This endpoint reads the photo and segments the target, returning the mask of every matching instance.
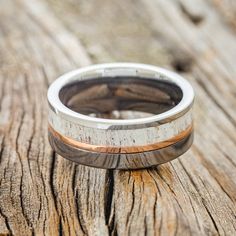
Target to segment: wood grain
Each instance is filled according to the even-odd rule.
[[[236,103],[235,94],[236,58],[235,5],[234,1],[202,0],[158,0],[118,1],[98,0],[94,1],[76,0],[65,1],[53,0],[13,0],[3,1],[0,10],[0,235],[236,235]],[[47,112],[46,93],[48,85],[59,75],[72,69],[93,63],[113,61],[134,61],[158,65],[173,69],[184,75],[193,85],[196,93],[195,112],[195,142],[190,151],[178,159],[155,168],[139,171],[109,171],[76,165],[53,153],[47,140]]]

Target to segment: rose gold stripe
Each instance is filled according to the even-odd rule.
[[[152,144],[143,146],[123,146],[125,147],[99,146],[95,145],[86,143],[82,143],[60,134],[49,125],[49,127],[48,128],[52,135],[59,139],[63,142],[76,148],[94,152],[107,153],[138,153],[142,152],[151,151],[163,148],[173,144],[181,140],[192,132],[193,128],[193,125],[191,125],[185,130],[180,133],[174,137],[167,140]]]

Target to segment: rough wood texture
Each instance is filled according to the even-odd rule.
[[[61,1],[57,0],[14,0],[2,1],[0,13],[0,234],[29,235],[146,235],[236,235],[236,92],[236,66],[236,31],[235,16],[236,6],[234,0],[140,0],[136,1],[80,0]],[[191,150],[180,158],[157,168],[139,171],[109,171],[79,166],[56,155],[52,152],[47,139],[47,112],[46,91],[49,83],[62,73],[81,66],[104,61],[135,61],[154,64],[176,69],[192,82],[196,92],[195,115],[195,141]]]

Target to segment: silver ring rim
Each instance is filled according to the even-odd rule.
[[[50,105],[54,110],[57,114],[61,114],[67,117],[73,118],[76,121],[83,120],[81,121],[90,122],[95,124],[110,125],[134,125],[145,124],[155,122],[160,122],[171,117],[174,117],[179,114],[191,107],[193,103],[194,99],[194,92],[192,87],[188,81],[178,74],[168,70],[158,67],[151,65],[136,63],[106,63],[104,64],[97,64],[74,70],[65,74],[61,76],[53,82],[50,86],[48,90],[47,98]],[[146,70],[155,74],[162,75],[169,79],[167,80],[174,83],[182,89],[183,96],[180,102],[176,106],[169,110],[160,114],[154,115],[149,117],[133,119],[122,119],[118,120],[114,119],[109,119],[93,117],[81,114],[70,109],[64,105],[61,101],[59,97],[59,92],[64,86],[72,81],[78,80],[78,77],[83,75],[89,72],[98,71],[102,73],[108,69],[128,69],[137,71],[139,69]]]

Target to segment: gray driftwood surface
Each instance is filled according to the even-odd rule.
[[[139,0],[135,1],[83,0],[62,1],[58,0],[1,0],[0,17],[0,235],[175,235],[236,235],[236,49],[236,4],[234,0]],[[133,61],[153,64],[176,70],[184,75],[193,85],[196,93],[195,112],[195,141],[190,151],[178,159],[153,169],[134,171],[109,171],[76,165],[54,154],[49,145],[47,135],[47,109],[46,92],[49,85],[57,76],[72,69],[94,63],[109,62],[114,61]]]

